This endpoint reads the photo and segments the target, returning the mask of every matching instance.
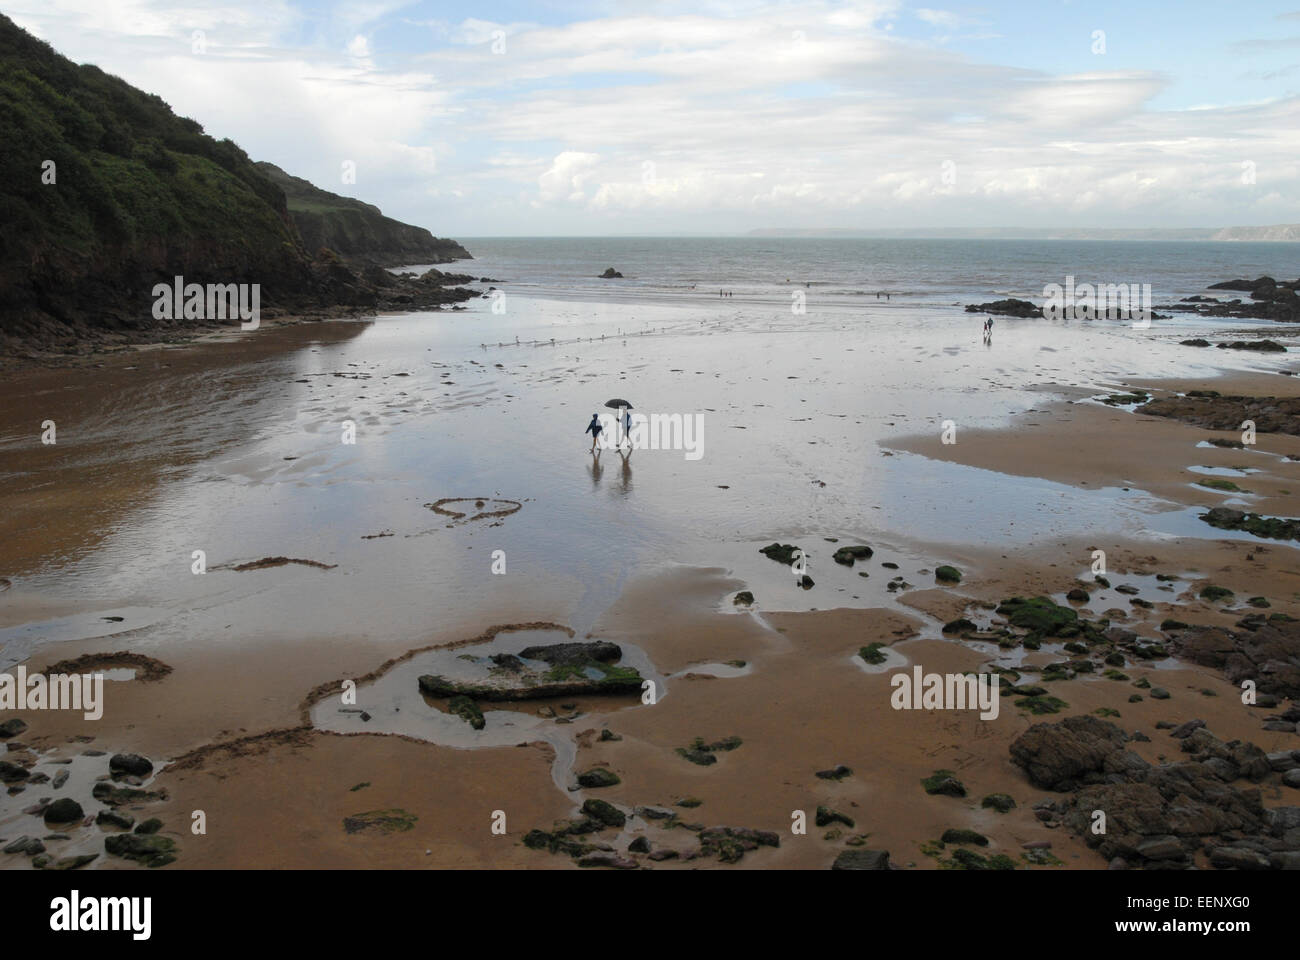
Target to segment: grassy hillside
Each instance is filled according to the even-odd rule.
[[[153,285],[179,274],[197,283],[260,283],[264,310],[369,307],[382,298],[379,285],[319,251],[322,238],[337,237],[351,247],[344,255],[360,259],[368,242],[395,247],[378,255],[419,249],[418,261],[433,251],[469,256],[451,241],[436,241],[428,232],[384,218],[373,208],[319,191],[320,195],[365,209],[362,226],[325,229],[304,245],[282,189],[232,141],[213,139],[193,120],[175,115],[166,103],[91,65],[76,65],[0,14],[0,261],[0,349],[15,351],[78,340],[98,331],[152,330],[172,323],[152,318]],[[328,223],[346,222],[338,211],[318,214]]]
[[[304,179],[292,176],[270,162],[260,162],[255,165],[268,179],[282,189],[287,199],[289,212],[307,250],[328,248],[349,259],[393,266],[415,263],[441,263],[470,258],[470,253],[454,241],[435,237],[426,229],[406,224],[385,216],[373,205],[323,190]]]

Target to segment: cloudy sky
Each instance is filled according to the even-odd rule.
[[[187,0],[0,0],[0,10],[74,60],[93,63],[162,98],[210,132],[321,186],[378,204],[386,213],[446,235],[730,234],[760,227],[1111,226],[1206,226],[1300,222],[1300,10],[1259,0],[1029,0],[942,4],[857,0],[792,3],[733,0],[602,2]],[[343,166],[355,163],[355,184],[343,183]]]

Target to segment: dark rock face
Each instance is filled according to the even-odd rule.
[[[1105,858],[1153,868],[1184,868],[1192,865],[1196,852],[1207,852],[1213,867],[1255,869],[1281,868],[1281,857],[1300,850],[1300,808],[1264,809],[1259,788],[1233,786],[1231,782],[1243,778],[1258,781],[1272,775],[1269,758],[1256,746],[1238,741],[1223,743],[1203,727],[1177,727],[1188,761],[1154,766],[1124,748],[1128,738],[1118,727],[1087,715],[1051,724],[1036,724],[1011,745],[1012,757],[1036,785],[1074,793],[1071,797],[1037,803],[1035,813],[1044,822],[1062,824],[1082,837]],[[1105,833],[1093,833],[1097,810],[1105,815]]]
[[[623,274],[612,267],[608,267],[599,277],[603,279],[623,278]]]
[[[269,180],[284,191],[289,214],[307,250],[329,249],[348,260],[391,266],[410,264],[441,264],[461,259],[473,259],[468,251],[455,241],[434,237],[427,229],[403,223],[386,216],[375,206],[321,189],[304,179],[292,176],[273,164],[266,162],[258,162],[253,165]]]
[[[1300,621],[1264,620],[1254,629],[1227,629],[1219,627],[1195,626],[1179,631],[1171,637],[1170,646],[1175,655],[1197,664],[1222,670],[1227,681],[1238,685],[1244,680],[1254,680],[1260,693],[1300,700]],[[1260,622],[1248,619],[1240,624]]]
[[[468,255],[456,243],[436,240],[424,230],[384,218],[374,207],[311,188],[271,167],[286,182],[278,182],[233,142],[212,137],[195,121],[177,115],[162,101],[93,66],[75,64],[0,15],[0,61],[13,79],[5,93],[10,108],[0,120],[0,141],[10,144],[5,168],[32,171],[32,176],[12,177],[0,190],[5,229],[0,239],[0,354],[28,355],[45,350],[81,349],[93,342],[154,339],[174,330],[223,325],[229,321],[155,318],[152,287],[182,275],[188,284],[259,284],[262,316],[286,313],[339,315],[378,307],[386,296],[339,257],[397,244],[400,249],[373,251],[395,263],[442,261]],[[316,236],[307,219],[305,236],[286,193],[300,183],[331,202],[324,220],[348,225]],[[57,159],[56,182],[42,182],[44,160]],[[444,303],[477,295],[465,289],[453,299],[448,291],[435,291]]]
[[[974,313],[989,313],[1022,318],[1030,318],[1042,316],[1041,308],[1031,302],[1013,298],[1001,300],[975,305],[967,305],[964,311]]]

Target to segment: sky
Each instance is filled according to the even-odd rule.
[[[1027,0],[945,4],[892,0],[595,2],[190,0],[0,0],[0,11],[74,61],[90,62],[159,97],[218,137],[230,137],[250,155],[444,236],[728,235],[758,228],[1109,227],[1209,227],[1300,222],[1300,1],[1214,0]]]

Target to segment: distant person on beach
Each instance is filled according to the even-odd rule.
[[[596,451],[598,438],[603,428],[599,422],[598,415],[593,413],[592,419],[584,433],[590,432],[592,435],[591,453]]]

